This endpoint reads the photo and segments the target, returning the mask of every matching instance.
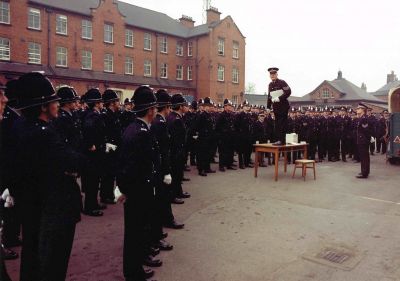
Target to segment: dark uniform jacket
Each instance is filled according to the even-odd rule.
[[[287,83],[283,80],[277,79],[277,80],[270,83],[269,86],[268,96],[267,107],[269,109],[273,108],[274,114],[277,115],[287,115],[289,110],[289,103],[288,98],[289,98],[291,94],[291,90]],[[272,98],[270,93],[278,90],[283,90],[284,94],[279,97],[280,101],[281,102],[278,102],[272,103]]]
[[[228,142],[232,142],[234,137],[233,115],[233,114],[226,111],[223,111],[219,116],[216,122],[216,133],[218,138],[220,142],[224,143]]]
[[[53,121],[52,125],[59,135],[62,141],[68,146],[77,151],[81,149],[82,141],[82,136],[81,131],[80,122],[77,115],[71,112],[70,113],[60,108],[58,118]]]
[[[81,202],[81,194],[75,178],[72,174],[80,172],[82,163],[82,156],[66,146],[57,133],[49,124],[41,120],[37,119],[35,120],[24,120],[18,124],[16,129],[17,143],[17,153],[15,157],[14,167],[13,171],[18,175],[15,185],[12,185],[16,190],[12,192],[21,203],[22,212],[36,212],[41,215],[43,221],[52,224],[58,224],[75,223],[80,220]]]
[[[170,153],[170,136],[166,120],[162,115],[158,114],[152,124],[151,129],[157,141],[160,153],[161,164],[160,175],[162,178],[166,175],[171,174]]]
[[[365,115],[363,115],[363,116],[357,119],[356,128],[356,132],[357,144],[361,144],[363,145],[370,144],[371,138],[372,137],[374,133],[374,129],[373,124],[370,123],[370,119]]]
[[[85,116],[82,127],[83,135],[83,147],[86,153],[93,145],[95,145],[97,153],[105,152],[106,136],[106,128],[104,115],[98,112],[93,110],[89,110]]]
[[[140,206],[148,209],[152,206],[150,204],[154,197],[158,171],[160,168],[160,157],[158,145],[155,137],[146,123],[137,117],[128,127],[123,134],[121,145],[119,152],[119,162],[120,166],[118,180],[120,191],[127,196],[129,200]]]
[[[176,112],[172,111],[167,118],[167,123],[169,132],[171,139],[171,147],[170,145],[171,156],[175,157],[178,156],[183,156],[185,152],[186,137],[187,133],[186,127],[183,119],[181,115],[180,115]]]
[[[119,146],[121,141],[122,129],[122,128],[119,116],[119,112],[113,112],[112,110],[108,109],[107,109],[105,113],[104,118],[106,137],[106,142],[114,145]]]

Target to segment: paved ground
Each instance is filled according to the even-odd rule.
[[[189,173],[192,181],[183,187],[193,195],[183,206],[174,206],[175,216],[186,224],[185,230],[170,231],[168,240],[176,246],[173,252],[160,254],[165,266],[156,270],[156,279],[163,281],[304,281],[312,280],[325,281],[387,281],[400,280],[400,167],[388,166],[382,156],[372,156],[371,178],[367,180],[355,179],[354,175],[359,172],[359,164],[347,163],[322,163],[317,166],[317,181],[308,178],[305,183],[300,177],[292,179],[289,174],[281,177],[278,183],[272,181],[273,168],[262,168],[256,180],[251,169],[217,174],[206,178],[200,178],[193,172]],[[84,217],[78,228],[69,270],[68,280],[81,281],[122,281],[121,265],[123,220],[121,205],[110,207],[103,218],[92,218]],[[305,260],[303,256],[314,255],[329,245],[346,247],[350,252],[351,260],[360,263],[349,271]],[[18,260],[6,264],[17,281]],[[290,173],[294,166],[289,166]]]

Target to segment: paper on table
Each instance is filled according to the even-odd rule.
[[[278,98],[285,93],[284,92],[283,90],[277,90],[275,91],[270,92],[271,97],[272,99],[277,98]]]

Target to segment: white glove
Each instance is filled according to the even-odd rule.
[[[280,101],[279,97],[275,97],[277,98],[273,98],[272,101],[273,103],[280,102]]]
[[[172,178],[170,174],[166,175],[165,174],[163,182],[167,185],[170,185],[172,182]]]
[[[118,146],[108,143],[106,143],[106,153],[109,153],[111,151],[116,151],[117,147]]]
[[[5,201],[6,201],[4,205],[5,208],[10,208],[14,206],[14,200],[12,196],[8,196]]]
[[[5,189],[2,195],[1,194],[1,199],[2,197],[3,201],[6,201],[7,197],[11,196],[10,195],[9,190],[7,189]]]
[[[375,143],[376,139],[373,137],[372,136],[370,142],[373,143]]]
[[[197,140],[198,138],[198,136],[196,135],[192,137],[194,138],[193,139]]]
[[[117,186],[114,191],[115,202],[118,202],[118,200],[122,195],[122,193],[120,191],[118,186]]]

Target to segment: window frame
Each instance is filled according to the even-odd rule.
[[[81,24],[81,38],[84,39],[89,40],[93,40],[93,24],[91,20],[86,19],[82,19]],[[90,30],[90,37],[84,36],[86,35],[88,35],[84,33],[88,33],[88,30]],[[85,25],[85,23],[90,23],[90,25]],[[87,30],[84,32],[85,28]]]
[[[56,46],[56,67],[68,67],[68,49],[65,47],[60,46]],[[59,64],[59,54],[64,55],[63,53],[60,53],[60,50],[65,50],[65,61],[65,65],[61,64]]]
[[[221,56],[225,56],[225,39],[221,37],[219,37],[218,40],[218,55]]]
[[[108,23],[104,23],[104,35],[103,42],[109,44],[114,44],[114,26],[112,24]],[[111,41],[107,41],[107,35],[108,33],[111,34]],[[111,30],[107,30],[107,27],[111,27]]]
[[[0,38],[0,42],[4,40],[8,41],[8,45],[7,47],[5,43],[3,47],[1,43],[0,48],[0,54],[7,54],[8,52],[8,56],[0,56],[0,60],[3,61],[10,61],[11,57],[11,40],[9,38],[1,37]]]
[[[148,51],[152,51],[152,34],[150,33],[144,33],[144,50]],[[146,45],[146,43],[147,41],[149,46],[147,49]]]
[[[166,63],[162,63],[160,66],[160,78],[163,79],[168,79],[168,64]],[[164,74],[166,75],[163,75]]]
[[[60,14],[56,14],[56,34],[61,35],[68,35],[68,17],[66,15]],[[59,26],[59,23],[63,24],[64,22],[62,22],[64,19],[65,21],[65,32],[61,31],[58,30]],[[61,21],[59,21],[60,19]],[[62,25],[61,27],[63,27]]]
[[[92,70],[93,66],[93,56],[92,51],[84,49],[83,51],[82,49],[81,56],[81,69],[84,70]],[[90,54],[90,67],[84,67],[84,58],[89,58],[89,56],[85,56],[85,54]]]
[[[36,8],[28,7],[28,29],[35,30],[41,30],[41,10]],[[34,20],[36,16],[39,18],[38,25],[38,27],[32,26],[30,26],[30,21],[32,18],[32,24],[36,23],[35,22]]]
[[[193,79],[193,66],[191,65],[187,67],[187,79],[188,81],[192,81]]]
[[[187,46],[188,50],[187,48],[188,57],[192,57],[193,55],[193,41],[189,41]]]
[[[235,59],[239,59],[239,55],[240,57],[239,52],[240,46],[239,42],[235,41],[233,41],[233,52],[232,57]],[[237,48],[234,47],[237,46]]]
[[[152,61],[150,60],[144,60],[144,77],[151,77],[152,75]],[[146,72],[147,68],[149,68],[149,72],[147,74]]]
[[[41,59],[41,44],[36,42],[28,42],[28,64],[33,64],[40,65],[42,64]],[[37,46],[39,47],[38,50],[40,52],[36,53],[30,51],[32,50],[31,46]],[[38,49],[34,49],[35,51]]]
[[[134,75],[134,61],[133,57],[127,56],[125,57],[124,68],[124,73],[127,75]],[[127,72],[127,68],[128,60],[130,60],[131,67],[130,72]]]
[[[0,1],[0,23],[3,24],[10,24],[11,20],[10,7],[10,2],[6,1]],[[7,11],[7,15],[4,16],[5,17],[7,17],[7,21],[3,21],[2,19],[3,19],[3,11]],[[2,5],[6,5],[7,7],[7,9],[2,7],[4,6]]]
[[[176,55],[182,57],[184,56],[184,42],[180,40],[178,42],[177,40],[176,49]]]
[[[133,48],[134,46],[134,33],[132,29],[125,29],[125,47]],[[129,39],[131,42],[128,42],[128,37]],[[127,44],[130,43],[132,44]]]
[[[239,69],[237,67],[233,67],[232,70],[232,83],[237,84],[239,84],[240,78],[239,74],[240,76]],[[234,79],[237,78],[237,80]]]
[[[217,70],[217,81],[220,82],[225,82],[225,66],[221,64],[219,64]],[[223,71],[221,72],[222,74],[222,79],[220,79],[220,71]]]
[[[183,65],[177,65],[176,70],[176,80],[184,80],[184,69]],[[178,77],[178,72],[180,73],[180,77]]]
[[[104,56],[104,61],[103,59],[104,64],[103,71],[107,73],[113,73],[114,71],[114,55],[110,53],[105,53]],[[106,69],[106,63],[112,62],[111,63],[111,70]],[[111,58],[111,60],[107,60],[107,58]]]
[[[160,42],[160,53],[164,54],[168,54],[168,38],[166,36],[162,36]]]

